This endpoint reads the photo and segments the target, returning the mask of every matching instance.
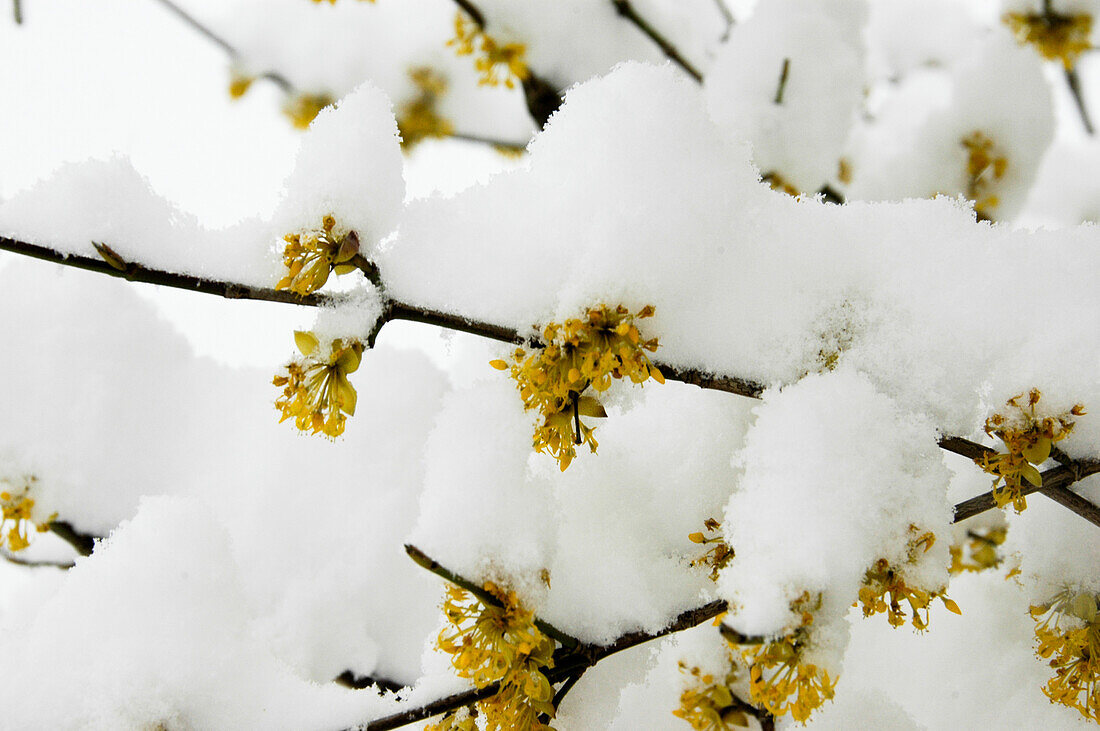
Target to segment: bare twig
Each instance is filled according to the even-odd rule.
[[[733,14],[724,0],[715,0],[715,4],[719,12],[722,16],[725,22],[725,29],[720,39],[723,43],[728,39],[731,31],[736,22]]]
[[[412,560],[423,568],[475,595],[482,603],[498,607],[502,606],[498,599],[482,587],[443,566],[411,544],[405,544],[405,550]],[[536,617],[533,622],[539,630],[568,648],[576,647],[581,645],[580,641],[549,623]]]
[[[1065,69],[1064,72],[1068,88],[1074,100],[1084,128],[1086,132],[1090,136],[1094,134],[1094,129],[1084,99],[1076,69]]]
[[[72,562],[37,560],[26,559],[15,556],[5,551],[0,553],[3,558],[10,563],[21,566],[34,568],[43,567],[67,570],[76,565]]]
[[[569,677],[559,689],[555,693],[551,702],[554,708],[558,709],[561,703],[567,695],[581,678],[587,669],[581,669]]]
[[[772,102],[776,105],[782,105],[786,86],[789,76],[790,62],[790,58],[784,58],[775,96]]]
[[[611,0],[615,6],[618,14],[633,24],[656,44],[669,59],[678,65],[697,82],[701,83],[703,79],[702,75],[679,51],[672,43],[654,28],[651,24],[638,14],[629,0]]]
[[[68,543],[82,556],[90,556],[94,549],[98,537],[82,533],[76,530],[72,525],[67,522],[61,521],[52,521],[47,524],[50,531]]]
[[[362,689],[375,688],[391,692],[397,692],[408,687],[400,683],[383,678],[378,678],[370,676],[359,676],[349,669],[344,671],[334,679],[334,682],[345,687],[356,689]]]
[[[460,132],[456,132],[446,136],[447,138],[487,145],[496,148],[508,151],[520,153],[525,152],[528,144],[488,138],[480,135],[469,134]]]

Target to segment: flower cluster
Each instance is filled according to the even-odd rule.
[[[501,370],[509,369],[520,391],[525,410],[536,410],[542,414],[544,422],[536,428],[533,443],[536,451],[549,453],[556,458],[563,472],[576,455],[575,446],[586,443],[594,454],[598,445],[593,435],[594,429],[581,421],[581,417],[602,417],[607,415],[597,398],[580,395],[590,386],[600,394],[609,388],[613,379],[628,379],[639,385],[651,377],[659,383],[664,383],[664,376],[645,354],[659,347],[656,339],[643,339],[634,321],[654,315],[654,307],[646,306],[635,315],[621,305],[614,308],[601,305],[588,309],[583,318],[566,320],[563,324],[550,323],[543,330],[544,347],[532,349],[516,348],[511,366],[505,360],[493,360],[490,365]]]
[[[710,546],[703,555],[691,561],[691,567],[709,566],[711,570],[709,577],[712,581],[717,581],[719,572],[727,566],[734,556],[734,550],[726,543],[718,532],[722,525],[714,518],[708,518],[704,523],[704,532],[717,534],[708,537],[702,532],[691,533],[688,537],[693,543]]]
[[[288,363],[286,375],[276,375],[272,383],[284,390],[274,405],[283,412],[280,422],[293,418],[298,429],[335,438],[343,433],[347,415],[354,415],[356,404],[356,392],[346,376],[359,368],[364,344],[354,339],[334,339],[325,348],[321,346],[316,336],[309,332],[295,331],[295,341],[304,358]]]
[[[0,547],[6,542],[8,549],[14,552],[22,550],[30,545],[33,533],[28,529],[33,526],[35,532],[45,532],[49,530],[48,523],[55,518],[57,514],[41,522],[36,522],[32,516],[36,501],[27,496],[36,480],[33,475],[25,479],[23,489],[14,493],[8,490],[0,491],[0,508],[2,515],[0,522]]]
[[[485,716],[487,729],[541,730],[550,728],[539,719],[541,715],[552,719],[555,713],[552,702],[553,688],[541,669],[553,666],[554,642],[536,627],[533,612],[523,607],[514,591],[504,589],[488,581],[484,588],[499,604],[486,604],[461,588],[448,587],[443,609],[449,625],[437,637],[438,648],[451,655],[451,663],[460,677],[470,678],[478,688],[500,681],[500,689],[495,695],[478,703],[478,710]],[[458,720],[445,718],[438,729],[463,728],[453,724]]]
[[[357,266],[351,262],[359,252],[359,240],[356,231],[338,231],[333,215],[325,215],[320,229],[284,235],[283,263],[288,272],[276,285],[276,289],[287,289],[301,295],[307,295],[321,288],[326,283],[331,271],[342,274],[355,270]]]
[[[1090,37],[1092,26],[1092,18],[1089,14],[1067,15],[1051,12],[1043,13],[1008,13],[1003,16],[1003,22],[1008,25],[1020,44],[1032,44],[1046,60],[1060,60],[1068,71],[1073,69],[1080,54],[1091,48]]]
[[[446,79],[429,67],[418,67],[410,70],[409,75],[418,92],[416,96],[402,105],[397,120],[403,147],[407,150],[412,148],[422,140],[431,137],[442,138],[450,136],[454,131],[451,121],[440,115],[437,110],[437,102],[447,90]]]
[[[997,567],[1002,563],[1003,557],[997,549],[1005,542],[1007,534],[1007,528],[1003,526],[989,529],[968,531],[966,544],[952,545],[950,549],[951,560],[950,573],[975,572]]]
[[[731,657],[730,667],[724,679],[718,682],[712,673],[704,673],[697,667],[693,667],[689,670],[685,663],[679,662],[680,670],[689,674],[694,681],[680,694],[680,707],[671,713],[689,723],[692,728],[698,731],[727,731],[731,729],[748,727],[748,717],[744,710],[744,704],[734,696],[731,688],[737,681],[737,674]]]
[[[948,610],[961,615],[958,605],[946,596],[944,588],[931,591],[907,584],[904,577],[904,567],[896,567],[885,559],[878,559],[866,573],[863,586],[859,589],[858,600],[865,617],[884,612],[888,613],[888,622],[895,628],[906,624],[906,614],[901,602],[907,602],[912,613],[911,622],[917,631],[927,630],[929,618],[929,607],[933,599],[939,598]],[[916,563],[921,553],[929,550],[935,542],[935,534],[928,532],[912,538],[908,546],[907,566]],[[911,532],[916,533],[915,527],[910,526]]]
[[[324,92],[316,93],[298,93],[289,97],[284,105],[283,110],[284,115],[289,118],[295,128],[302,130],[307,129],[320,111],[336,101],[332,95]]]
[[[454,48],[459,56],[477,54],[474,65],[480,76],[479,83],[483,85],[496,86],[503,82],[508,89],[515,88],[515,80],[524,81],[529,77],[530,73],[525,61],[525,44],[515,43],[500,44],[490,36],[475,22],[460,12],[455,16],[455,37],[446,44]]]
[[[795,630],[784,637],[757,645],[750,645],[741,649],[742,659],[750,669],[750,693],[753,702],[763,707],[774,716],[781,716],[789,712],[795,721],[805,722],[814,710],[833,698],[835,682],[824,668],[805,661],[805,655],[811,644],[812,612],[819,608],[821,601],[820,594],[814,601],[805,593],[792,604],[792,609],[801,615],[801,623]]]
[[[1007,158],[999,151],[994,142],[980,131],[975,131],[961,140],[961,144],[968,154],[966,167],[967,179],[965,194],[973,202],[976,215],[979,221],[992,221],[992,211],[999,205],[999,197],[992,192],[993,187],[1004,175],[1008,166]]]
[[[1026,406],[1022,405],[1023,393],[1007,401],[1007,405],[1016,410],[1007,414],[995,414],[988,418],[985,425],[985,432],[1000,439],[1008,449],[1008,453],[986,454],[975,461],[982,469],[995,477],[992,495],[998,507],[1004,507],[1011,502],[1018,513],[1026,509],[1026,497],[1022,492],[1024,480],[1036,487],[1042,486],[1042,478],[1037,468],[1050,457],[1053,444],[1066,438],[1071,433],[1076,417],[1085,415],[1084,405],[1078,404],[1060,415],[1040,417],[1035,411],[1042,394],[1035,388],[1027,394],[1028,402]]]
[[[1037,623],[1035,633],[1038,641],[1037,656],[1048,660],[1055,674],[1042,690],[1052,701],[1075,708],[1087,718],[1100,721],[1100,686],[1096,683],[1100,675],[1100,618],[1097,611],[1097,597],[1090,593],[1079,593],[1066,589],[1048,603],[1030,607],[1030,614]]]

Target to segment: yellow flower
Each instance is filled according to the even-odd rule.
[[[478,704],[478,708],[485,717],[488,729],[505,731],[509,729],[540,730],[549,728],[538,719],[540,715],[554,718],[553,689],[541,669],[553,666],[554,642],[536,627],[533,612],[522,606],[515,592],[487,582],[483,589],[500,602],[500,606],[486,605],[463,589],[452,586],[447,588],[443,609],[449,625],[437,637],[437,647],[451,655],[452,665],[460,677],[471,678],[478,688],[500,681],[500,692]]]
[[[965,193],[968,198],[974,202],[975,210],[978,220],[991,221],[993,211],[999,204],[999,198],[992,191],[995,185],[1004,175],[1008,166],[1007,158],[997,149],[994,142],[979,131],[975,131],[962,140],[961,144],[967,150],[967,183]]]
[[[437,103],[447,89],[447,80],[429,67],[419,67],[411,70],[409,75],[418,90],[418,96],[402,105],[397,120],[403,147],[407,150],[411,149],[422,140],[429,137],[444,138],[454,133],[453,124],[437,112]]]
[[[56,513],[45,519],[35,520],[33,516],[35,500],[28,496],[38,478],[29,475],[23,480],[24,484],[21,490],[14,493],[8,490],[0,491],[0,508],[2,515],[0,522],[0,547],[6,542],[9,550],[15,552],[22,550],[29,546],[34,532],[45,532],[49,530],[49,523],[56,518]]]
[[[1068,71],[1072,69],[1081,53],[1091,48],[1090,37],[1093,18],[1089,14],[1067,15],[1052,13],[1006,13],[1002,19],[1009,27],[1020,44],[1031,44],[1046,60],[1060,60]]]
[[[586,443],[594,454],[598,445],[594,437],[594,429],[581,421],[581,417],[604,417],[606,413],[601,403],[594,397],[581,395],[589,386],[597,392],[607,391],[613,379],[627,379],[639,384],[651,378],[662,384],[665,378],[645,353],[655,351],[658,345],[657,339],[643,340],[634,321],[654,315],[654,307],[647,306],[634,315],[621,305],[613,309],[603,304],[588,309],[583,319],[570,319],[561,324],[551,322],[543,330],[543,348],[516,348],[511,365],[503,360],[492,361],[490,365],[501,370],[509,370],[519,389],[525,410],[535,410],[542,414],[544,420],[536,429],[532,443],[537,452],[547,452],[556,458],[563,472],[576,455],[575,446]]]
[[[968,531],[966,544],[952,545],[950,551],[952,563],[949,571],[953,574],[965,572],[975,572],[999,566],[1002,562],[1003,558],[998,551],[998,547],[1004,543],[1007,533],[1007,527],[999,527],[983,530],[979,529]]]
[[[739,701],[734,695],[731,688],[737,681],[737,675],[731,655],[729,670],[722,681],[718,682],[711,673],[702,673],[699,667],[693,667],[689,670],[683,662],[679,662],[680,672],[687,672],[695,681],[681,692],[680,707],[671,713],[684,720],[696,731],[728,731],[735,728],[745,728],[749,726],[748,717]]]
[[[333,96],[325,92],[316,93],[298,93],[289,97],[283,108],[283,112],[291,121],[295,128],[302,130],[308,129],[311,123],[322,109],[332,104],[336,101]]]
[[[961,615],[958,605],[945,595],[946,587],[930,590],[908,585],[903,576],[903,567],[896,567],[885,559],[878,559],[866,573],[863,586],[859,590],[857,603],[862,604],[863,616],[868,617],[878,613],[888,613],[888,622],[895,628],[905,624],[907,615],[901,603],[906,601],[912,613],[911,622],[916,630],[923,631],[928,627],[930,602],[938,597],[948,610]],[[935,542],[934,534],[929,532],[913,538],[909,544],[906,564],[915,564],[921,553],[929,550]],[[910,525],[910,531],[915,534],[918,529]]]
[[[1100,672],[1100,619],[1097,615],[1097,597],[1090,593],[1079,593],[1067,589],[1055,596],[1049,603],[1030,607],[1030,614],[1036,622],[1035,634],[1038,641],[1037,654],[1041,659],[1048,659],[1054,675],[1042,690],[1052,701],[1075,708],[1084,716],[1100,722],[1100,686],[1096,683]]]
[[[1039,417],[1035,408],[1041,397],[1040,391],[1033,389],[1027,394],[1028,402],[1026,407],[1020,403],[1026,394],[1017,395],[1006,403],[1016,410],[1007,414],[995,414],[986,419],[985,432],[1000,439],[1008,449],[1006,453],[983,456],[975,461],[985,471],[994,476],[992,495],[998,507],[1004,507],[1011,502],[1018,513],[1027,508],[1026,496],[1021,493],[1024,479],[1035,487],[1042,486],[1042,479],[1037,467],[1049,458],[1054,444],[1066,438],[1071,433],[1077,417],[1086,414],[1083,405],[1077,404],[1067,411],[1055,416]]]
[[[337,231],[335,218],[330,214],[323,217],[321,229],[310,230],[300,233],[287,234],[284,239],[283,263],[288,272],[276,285],[276,289],[287,289],[301,295],[307,295],[321,288],[326,283],[331,271],[341,274],[356,270],[356,266],[351,262],[359,252],[359,240],[356,231]]]
[[[734,551],[723,539],[720,533],[709,538],[702,532],[691,533],[688,537],[693,543],[710,546],[704,554],[690,562],[691,567],[709,566],[711,570],[709,577],[712,581],[717,581],[719,573],[734,558]],[[720,530],[721,523],[709,517],[704,523],[704,531],[716,533]]]
[[[480,74],[479,84],[484,85],[496,86],[503,82],[507,88],[512,89],[515,85],[515,80],[524,81],[530,76],[525,60],[525,45],[517,43],[500,44],[490,36],[472,20],[466,17],[462,12],[457,12],[455,19],[455,37],[446,44],[454,48],[457,55],[478,55],[475,59],[475,68]]]
[[[283,392],[274,405],[283,412],[280,422],[293,418],[298,429],[335,438],[344,432],[346,415],[354,415],[356,404],[356,392],[346,377],[357,370],[361,360],[364,345],[356,340],[335,339],[325,349],[321,348],[316,336],[309,332],[295,331],[295,339],[304,359],[288,363],[286,375],[276,375],[272,384],[283,388]]]

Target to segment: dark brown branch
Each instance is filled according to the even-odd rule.
[[[241,55],[234,46],[170,0],[157,0],[160,4],[205,38],[222,48],[232,60],[237,61],[241,59]],[[289,93],[294,92],[294,87],[286,77],[274,71],[268,71],[256,77],[269,79],[281,87],[284,92]]]
[[[82,533],[76,530],[72,525],[67,522],[61,521],[51,521],[48,525],[49,531],[68,543],[82,556],[90,556],[94,549],[98,537]]]
[[[478,8],[473,3],[468,0],[454,0],[455,4],[470,17],[480,30],[484,31],[486,25],[484,16]]]
[[[665,628],[655,633],[627,633],[608,645],[583,645],[555,659],[555,666],[545,674],[552,685],[564,681],[581,670],[591,667],[611,655],[649,641],[696,626],[726,611],[728,605],[720,600],[682,613]],[[473,689],[454,694],[422,706],[397,713],[365,724],[359,727],[367,731],[387,731],[470,705],[495,695],[500,690],[500,683],[496,682],[479,689]]]
[[[983,456],[996,454],[996,450],[960,437],[946,436],[940,438],[938,444],[940,448],[967,458],[973,460],[980,460]]]
[[[638,14],[629,0],[612,0],[619,15],[634,24],[637,28],[654,42],[670,60],[677,64],[697,82],[702,84],[703,76],[691,63],[687,61],[674,45],[654,28],[651,24]]]
[[[1090,475],[1100,472],[1100,462],[1075,462],[1072,466],[1060,465],[1042,473],[1042,487],[1037,487],[1027,483],[1023,484],[1020,491],[1023,496],[1037,492],[1041,492],[1077,512],[1080,503],[1072,498],[1065,498],[1063,493],[1069,485]],[[996,505],[991,492],[986,492],[955,505],[953,522],[957,523],[994,508]],[[1086,519],[1093,520],[1085,515]]]
[[[1084,99],[1076,69],[1065,69],[1064,72],[1068,88],[1073,98],[1084,128],[1086,132],[1090,136],[1094,134],[1094,129]]]
[[[334,682],[345,687],[356,689],[362,689],[375,688],[391,692],[397,692],[408,687],[397,682],[382,678],[378,678],[370,676],[358,676],[350,669],[344,671],[334,679]]]
[[[1100,526],[1100,508],[1079,494],[1070,490],[1068,486],[1054,487],[1044,486],[1040,491],[1041,493],[1097,526]]]
[[[220,296],[231,299],[248,299],[293,304],[316,306],[330,302],[329,296],[316,294],[301,296],[285,290],[275,290],[228,282],[208,280],[198,277],[150,268],[133,262],[127,263],[125,270],[120,270],[101,258],[96,258],[75,254],[65,254],[49,248],[0,236],[0,249],[26,256],[138,282],[153,284]]]
[[[411,544],[407,544],[403,547],[411,559],[421,567],[451,583],[473,594],[484,604],[501,607],[501,602],[483,587],[448,569]],[[576,647],[581,645],[580,641],[549,623],[536,617],[533,624],[542,632],[568,648]]]
[[[581,678],[587,669],[582,669],[569,676],[561,687],[557,690],[552,699],[552,704],[555,709],[559,708],[561,703]]]

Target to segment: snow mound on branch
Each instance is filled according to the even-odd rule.
[[[815,632],[821,619],[842,619],[857,597],[866,572],[881,557],[901,569],[908,585],[933,590],[946,586],[951,505],[946,500],[948,474],[937,446],[935,430],[924,420],[907,414],[861,375],[842,370],[807,377],[797,384],[766,393],[762,404],[754,410],[757,418],[736,461],[744,473],[726,508],[724,534],[737,555],[719,579],[719,592],[733,606],[727,622],[747,635],[771,635],[799,623],[789,607],[806,591],[812,597],[822,592],[822,610],[815,618]],[[908,548],[913,540],[930,531],[938,538],[929,550],[919,552],[915,565],[908,562]]]
[[[396,122],[388,97],[368,81],[333,106],[322,110],[303,137],[295,168],[285,183],[286,197],[274,215],[274,225],[277,230],[285,232],[319,228],[325,215],[332,214],[339,225],[356,231],[360,238],[362,254],[369,257],[371,248],[396,228],[402,210],[405,191],[402,159]]]
[[[384,703],[369,691],[352,692],[334,685],[322,687],[294,676],[250,631],[250,617],[231,554],[230,537],[215,514],[195,500],[162,498],[146,500],[134,520],[120,528],[92,560],[81,561],[61,588],[42,605],[22,636],[8,638],[1,661],[6,680],[0,693],[5,710],[5,723],[12,727],[91,728],[137,728],[163,725],[205,728],[255,727],[295,729],[317,726],[339,727],[377,713]]]

